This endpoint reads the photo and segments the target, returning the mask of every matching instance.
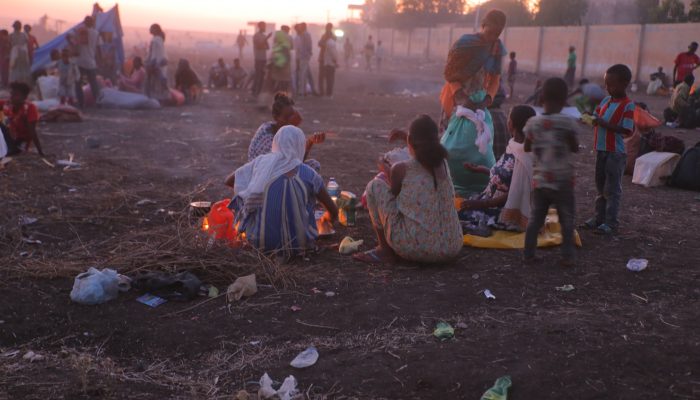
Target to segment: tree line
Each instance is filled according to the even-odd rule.
[[[434,26],[441,23],[472,24],[476,15],[476,8],[468,7],[467,0],[365,0],[365,9],[362,19],[371,26],[404,29]],[[558,26],[581,25],[590,5],[588,0],[539,0],[531,7],[531,0],[489,0],[481,5],[482,11],[496,8],[502,10],[508,16],[509,26]],[[667,23],[700,22],[700,0],[692,0],[686,12],[684,3],[680,0],[635,0],[640,23]]]

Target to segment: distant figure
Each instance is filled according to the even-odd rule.
[[[698,96],[691,96],[690,92],[695,80],[693,75],[687,75],[683,82],[676,87],[671,98],[670,107],[676,119],[677,126],[683,129],[695,129],[697,122],[697,116],[698,100],[694,100],[693,98]]]
[[[511,52],[509,56],[510,57],[510,61],[507,73],[507,80],[509,87],[510,92],[508,98],[512,98],[514,94],[514,87],[516,80],[517,73],[517,69],[516,52]]]
[[[324,33],[318,42],[318,46],[320,50],[318,59],[319,63],[318,83],[319,89],[319,93],[323,96],[325,92],[325,55],[326,43],[330,38],[334,36],[332,23],[327,23],[325,27]]]
[[[275,32],[271,58],[270,76],[273,82],[273,93],[277,91],[288,91],[290,87],[292,79],[291,64],[291,52],[293,47],[293,43],[290,34],[290,27],[284,24],[279,31]]]
[[[30,70],[31,66],[29,58],[29,40],[26,34],[21,31],[22,25],[20,21],[15,21],[13,25],[13,31],[9,36],[11,46],[10,57],[10,64],[11,68],[9,74],[9,82],[21,82],[29,84],[31,83],[31,75]]]
[[[0,88],[4,88],[8,86],[9,82],[10,60],[10,56],[11,46],[10,42],[9,33],[5,28],[0,31]]]
[[[262,90],[265,77],[265,72],[267,61],[267,51],[270,47],[268,41],[271,35],[272,34],[266,34],[266,23],[262,21],[258,23],[258,31],[253,38],[254,62],[255,73],[252,90],[252,94],[255,96],[259,95]]]
[[[349,68],[351,62],[354,57],[354,48],[350,40],[350,38],[346,38],[344,42],[344,56],[345,64],[346,68]]]
[[[379,72],[381,72],[381,68],[384,55],[384,49],[382,45],[382,40],[378,40],[375,52],[375,59],[378,73]]]
[[[565,74],[564,79],[568,86],[569,87],[573,87],[575,78],[576,70],[576,64],[577,58],[574,45],[569,48],[569,54],[567,60],[567,69]]]
[[[145,91],[147,96],[160,100],[165,100],[171,98],[167,86],[167,66],[168,62],[164,44],[165,40],[165,34],[159,24],[153,24],[149,30],[152,36],[146,61],[147,78]]]
[[[238,35],[236,40],[236,44],[239,50],[239,56],[238,58],[242,60],[243,58],[243,53],[244,47],[249,44],[248,43],[247,39],[245,36],[245,31],[241,30]]]
[[[234,61],[233,67],[229,71],[231,79],[231,87],[234,89],[240,89],[244,88],[248,74],[244,68],[243,69],[240,63],[240,59],[236,58]]]
[[[669,87],[668,78],[661,65],[656,72],[650,75],[650,81],[647,87],[647,94],[652,95],[665,96],[669,94]]]
[[[582,79],[579,83],[579,87],[570,94],[569,97],[579,95],[575,100],[576,106],[581,113],[593,113],[597,105],[606,97],[606,93],[601,86],[586,79]]]
[[[688,46],[688,51],[678,54],[674,62],[674,87],[683,82],[687,75],[693,75],[695,69],[700,66],[700,58],[696,53],[698,49],[698,42],[693,42]]]
[[[190,66],[189,61],[185,59],[180,59],[175,74],[175,88],[184,94],[186,103],[191,104],[197,100],[202,89],[202,85],[201,81],[195,72]]]
[[[141,57],[134,57],[133,62],[133,67],[131,73],[128,77],[124,76],[120,76],[119,81],[119,90],[134,93],[139,93],[143,94],[144,92],[146,77],[146,72]]]
[[[81,77],[85,77],[88,81],[93,98],[97,101],[100,91],[100,87],[97,81],[97,55],[99,40],[99,34],[95,27],[95,22],[92,17],[86,16],[82,26],[77,29],[77,43],[78,53],[77,64],[81,73]],[[81,83],[81,78],[76,83],[76,94],[79,106],[84,108],[84,96]]]
[[[223,58],[219,58],[217,62],[211,66],[209,73],[208,82],[208,87],[217,89],[226,88],[228,84],[229,67],[224,62]]]
[[[74,104],[76,92],[75,89],[76,82],[80,79],[80,72],[75,61],[71,55],[69,48],[64,48],[61,53],[61,59],[57,62],[56,67],[58,72],[59,80],[58,96],[59,96],[61,105],[68,104]]]
[[[333,96],[335,77],[335,73],[336,69],[339,65],[338,60],[337,44],[335,35],[331,35],[326,42],[326,46],[325,50],[324,59],[325,93],[321,93],[329,97]]]
[[[366,64],[366,71],[372,72],[372,64],[371,62],[375,52],[375,46],[373,41],[373,37],[370,35],[364,47],[364,53]]]
[[[313,53],[313,45],[311,37],[308,31],[306,23],[300,23],[295,28],[297,34],[294,47],[296,54],[296,70],[297,94],[303,96],[307,96],[307,87],[309,83],[310,73],[310,64]]]
[[[29,54],[30,64],[33,63],[33,57],[35,50],[39,48],[40,47],[36,37],[31,34],[32,27],[30,25],[26,24],[25,24],[23,28],[25,33],[27,36],[29,40],[28,47]]]

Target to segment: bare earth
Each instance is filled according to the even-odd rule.
[[[518,251],[465,249],[453,264],[426,266],[404,263],[390,267],[370,267],[338,254],[334,246],[345,235],[366,239],[365,250],[375,243],[366,212],[360,212],[356,228],[338,227],[335,237],[321,241],[322,253],[284,265],[246,252],[239,253],[217,246],[207,251],[186,206],[193,200],[219,200],[231,195],[221,183],[226,174],[244,162],[251,135],[269,115],[239,92],[212,92],[199,105],[155,111],[92,110],[82,124],[41,125],[42,140],[52,162],[74,152],[83,169],[72,171],[49,167],[34,155],[17,158],[0,173],[0,274],[0,399],[81,399],[232,398],[240,389],[257,392],[256,383],[265,371],[278,381],[293,373],[304,398],[353,398],[476,399],[502,375],[512,376],[511,399],[637,399],[700,398],[700,323],[698,319],[700,240],[699,194],[665,187],[646,189],[624,181],[621,234],[605,239],[583,231],[578,265],[571,269],[557,268],[558,248],[541,251],[548,261],[536,267],[521,267]],[[315,148],[311,156],[321,161],[324,177],[335,176],[343,188],[359,194],[375,172],[378,153],[391,149],[385,136],[392,127],[405,127],[418,112],[438,116],[439,73],[423,71],[384,73],[380,76],[339,70],[339,91],[333,100],[310,98],[299,100],[305,131],[333,131],[326,143]],[[75,305],[68,299],[74,276],[93,265],[130,273],[139,270],[189,270],[223,290],[238,276],[257,272],[260,291],[248,300],[228,305],[224,297],[182,303],[170,302],[152,310],[134,300],[140,294],[132,290],[112,302],[92,307]],[[592,134],[577,161],[577,223],[589,217],[594,200]],[[321,355],[316,366],[297,371],[288,365],[296,354],[314,344]],[[446,321],[457,327],[454,339],[442,342],[431,335],[438,321]],[[629,258],[648,258],[651,266],[637,275],[624,268]],[[673,132],[691,146],[700,140],[700,132]],[[659,116],[665,100],[633,96],[647,102]],[[32,363],[21,357],[30,349],[46,358]],[[24,215],[38,217],[37,223],[20,227],[18,217]],[[87,136],[100,141],[99,149],[86,148]],[[530,94],[531,83],[519,85],[520,96]],[[561,293],[554,288],[571,283],[576,290]],[[481,292],[488,287],[497,299],[488,301]],[[43,244],[27,244],[22,237],[41,240]],[[156,204],[135,205],[144,198]],[[400,94],[406,88],[418,95]]]

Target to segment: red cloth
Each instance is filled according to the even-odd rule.
[[[39,113],[37,108],[33,103],[26,102],[16,111],[11,103],[4,101],[0,101],[0,107],[6,119],[10,134],[15,140],[20,140],[28,142],[31,142],[31,137],[28,124],[35,123],[39,120]]]
[[[681,82],[685,79],[685,77],[692,74],[695,66],[700,65],[700,57],[696,54],[690,54],[686,52],[678,54],[674,62],[677,68],[676,78],[675,76],[676,81]]]

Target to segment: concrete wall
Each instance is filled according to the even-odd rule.
[[[637,80],[646,81],[651,73],[661,66],[671,75],[676,54],[686,50],[691,41],[700,39],[700,23],[680,24],[634,25],[602,25],[559,27],[508,27],[501,37],[508,51],[516,51],[520,71],[549,75],[564,75],[569,45],[577,48],[577,77],[601,78],[608,67],[616,63],[623,63],[629,66]],[[462,34],[471,33],[471,29],[462,27],[442,26],[430,29],[420,28],[411,31],[386,29],[376,30],[362,29],[364,37],[360,43],[364,44],[368,33],[383,40],[386,54],[396,57],[427,58],[431,60],[444,60],[451,44]]]

